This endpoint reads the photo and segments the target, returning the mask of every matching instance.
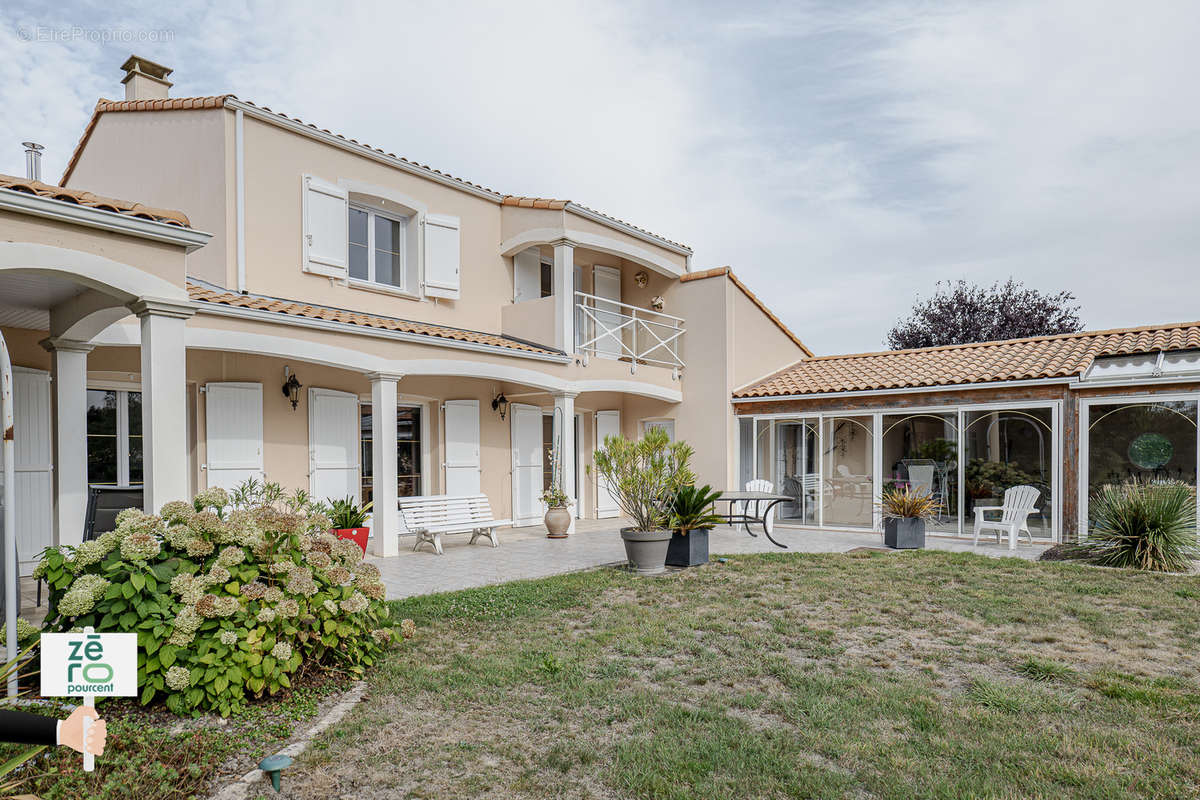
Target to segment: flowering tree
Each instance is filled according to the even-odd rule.
[[[973,285],[962,280],[939,282],[932,297],[917,300],[908,317],[900,319],[887,335],[884,345],[893,350],[928,347],[1078,332],[1083,329],[1075,296],[1067,291],[1049,294],[1030,289],[1011,278],[1004,283],[995,283],[989,287]]]
[[[165,695],[168,707],[177,713],[215,710],[225,716],[244,705],[248,697],[274,693],[291,686],[291,677],[306,665],[334,667],[357,675],[373,661],[392,636],[378,568],[363,561],[359,545],[330,534],[328,518],[310,511],[303,496],[283,504],[279,492],[239,492],[240,508],[220,488],[199,492],[193,503],[171,502],[156,516],[130,508],[119,514],[117,528],[77,547],[49,548],[34,573],[50,585],[47,628],[65,630],[91,625],[98,631],[137,632],[139,647],[139,679],[143,704]]]
[[[596,467],[624,514],[632,519],[637,530],[653,530],[665,527],[669,517],[671,500],[679,488],[693,483],[695,477],[688,466],[693,450],[686,442],[671,442],[667,433],[660,428],[650,428],[640,440],[635,441],[613,436],[606,437],[603,448],[596,451],[594,456]]]

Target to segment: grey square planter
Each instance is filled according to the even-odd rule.
[[[916,518],[885,518],[884,523],[884,544],[888,547],[898,549],[923,549],[925,545],[926,524],[924,519]]]
[[[705,529],[695,529],[684,535],[674,532],[669,543],[667,555],[665,563],[670,566],[686,567],[699,566],[709,562],[709,531]]]

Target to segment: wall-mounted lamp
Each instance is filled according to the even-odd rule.
[[[498,411],[500,417],[502,421],[506,418],[509,402],[505,395],[501,392],[494,397],[491,403],[492,411]]]
[[[298,380],[295,374],[290,372],[289,367],[285,366],[284,371],[285,380],[282,386],[282,393],[291,403],[293,410],[296,410],[298,406],[300,390],[303,386]]]
[[[645,288],[648,284],[649,277],[647,272],[644,269],[635,274],[634,279],[635,283],[638,288]]]

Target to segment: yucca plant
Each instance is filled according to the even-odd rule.
[[[345,498],[332,500],[326,512],[334,529],[354,529],[364,527],[373,503],[369,502],[360,507],[355,502],[351,495]]]
[[[928,492],[921,490],[914,491],[908,486],[901,488],[884,488],[879,505],[883,517],[904,519],[913,518],[928,520],[940,512],[942,504]]]
[[[1187,571],[1200,555],[1196,542],[1197,530],[1196,495],[1192,486],[1175,481],[1153,483],[1134,481],[1116,485],[1103,485],[1091,498],[1089,508],[1093,519],[1088,538],[1078,548],[1082,555],[1093,563],[1104,566],[1175,572]]]
[[[684,485],[677,490],[671,504],[671,511],[669,519],[669,527],[685,535],[691,530],[708,529],[724,523],[724,518],[713,513],[713,504],[722,494],[707,485],[700,487],[693,485]]]

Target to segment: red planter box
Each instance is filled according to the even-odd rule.
[[[370,529],[365,527],[360,528],[344,529],[332,529],[331,532],[340,538],[354,541],[362,550],[365,557],[366,553],[368,540]]]

